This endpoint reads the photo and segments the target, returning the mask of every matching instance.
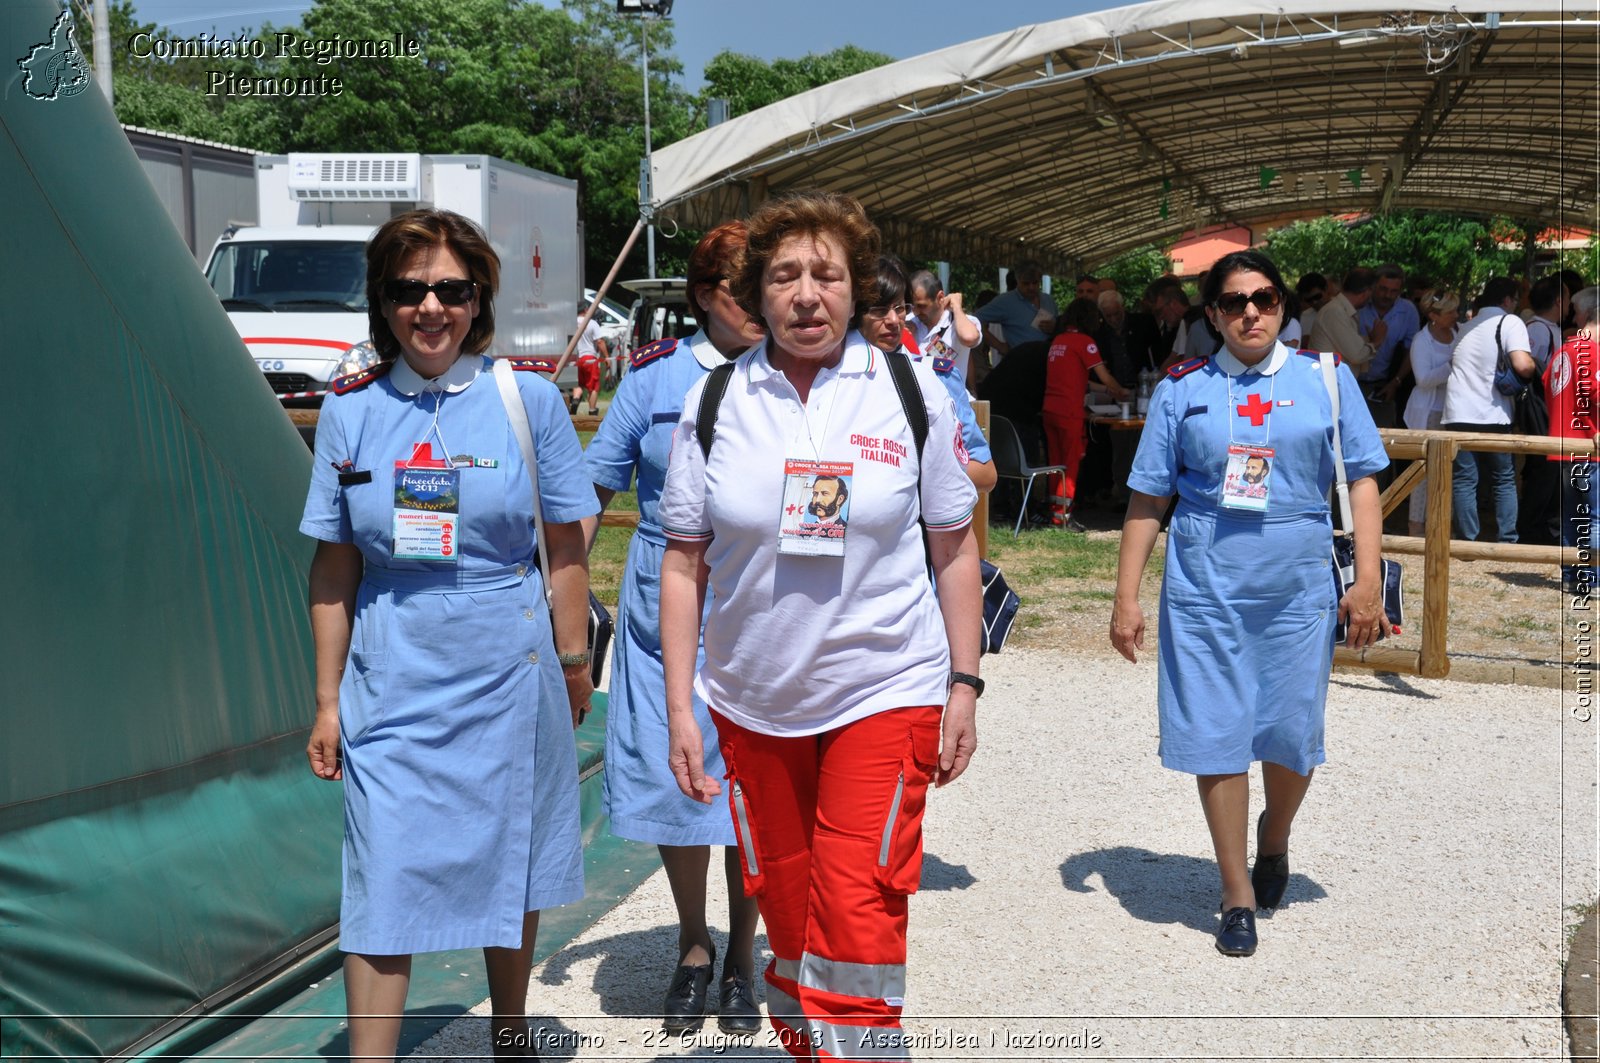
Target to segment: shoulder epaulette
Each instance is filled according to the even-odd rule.
[[[380,362],[366,369],[336,379],[331,386],[332,392],[337,395],[343,395],[366,386],[383,377],[393,368],[394,359]]]
[[[1179,379],[1204,366],[1209,359],[1203,358],[1193,358],[1172,366],[1167,372],[1167,376],[1172,379]]]
[[[933,368],[936,373],[943,375],[947,375],[955,369],[955,363],[954,359],[944,358],[935,358],[933,361]]]
[[[515,371],[528,371],[546,373],[552,373],[556,367],[556,360],[549,358],[523,357],[512,357],[505,359]]]
[[[653,361],[672,353],[678,345],[678,339],[670,337],[664,337],[633,351],[629,357],[630,369],[637,369]]]
[[[1321,356],[1321,352],[1309,349],[1299,349],[1296,353],[1310,358],[1316,360],[1320,360]],[[1334,360],[1336,366],[1342,364],[1342,356],[1337,352],[1333,352]]]

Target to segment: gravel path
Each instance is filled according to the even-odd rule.
[[[1576,719],[1574,697],[1555,690],[1339,674],[1329,692],[1329,756],[1296,823],[1286,906],[1260,922],[1261,949],[1250,959],[1223,959],[1212,947],[1219,885],[1192,781],[1160,767],[1155,755],[1155,664],[1012,650],[985,660],[979,755],[962,781],[930,797],[922,891],[912,902],[907,1026],[918,1058],[1019,1059],[1561,1058],[1565,1054],[1558,994],[1569,907],[1593,899],[1596,887],[1596,722]],[[729,1042],[710,1023],[696,1039],[666,1039],[644,1015],[657,1006],[673,957],[674,918],[664,876],[660,874],[535,972],[528,1013],[545,1032],[544,1057],[558,1059],[783,1058],[769,1036]],[[412,1058],[477,1058],[488,1050],[484,1021],[467,1017],[444,1029]]]

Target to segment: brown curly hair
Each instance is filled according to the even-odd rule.
[[[481,354],[489,348],[494,334],[493,298],[498,284],[500,260],[481,229],[464,216],[446,209],[427,209],[405,212],[388,220],[375,233],[366,247],[367,266],[366,289],[371,343],[384,362],[397,358],[402,350],[384,315],[382,289],[386,282],[395,278],[417,254],[441,247],[448,248],[465,264],[469,279],[477,284],[479,309],[462,342],[462,353]]]
[[[697,300],[702,287],[716,287],[722,280],[731,280],[738,270],[746,246],[747,226],[742,220],[732,220],[717,226],[706,233],[691,252],[687,260],[686,285],[691,310],[701,328],[708,327],[707,315]]]
[[[730,292],[737,303],[758,321],[762,321],[762,279],[770,258],[784,240],[792,236],[833,237],[843,247],[852,285],[854,304],[870,304],[877,292],[877,265],[882,237],[859,201],[847,195],[817,190],[806,190],[784,194],[761,205],[748,219],[748,238],[743,263],[730,281]]]

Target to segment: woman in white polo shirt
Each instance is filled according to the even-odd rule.
[[[736,300],[764,323],[769,337],[737,360],[717,408],[711,445],[703,450],[697,430],[704,380],[686,395],[658,513],[668,544],[662,566],[661,619],[672,768],[685,795],[709,803],[723,788],[705,774],[692,694],[709,704],[720,736],[747,891],[758,898],[775,959],[766,972],[768,1012],[782,1044],[797,1057],[882,1058],[905,1054],[899,1019],[904,993],[906,899],[919,885],[925,788],[957,779],[974,752],[981,596],[971,514],[976,498],[952,401],[926,368],[911,367],[929,430],[920,456],[885,356],[850,328],[857,306],[870,301],[881,240],[858,201],[829,193],[804,193],[769,201],[750,218],[747,257],[731,283]],[[695,674],[696,636],[708,584],[713,597],[704,628],[705,665]],[[847,491],[814,491],[818,479]]]

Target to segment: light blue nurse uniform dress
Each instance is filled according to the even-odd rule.
[[[535,552],[530,481],[486,356],[464,355],[432,386],[401,361],[342,382],[320,411],[312,479],[300,531],[321,541],[356,544],[365,560],[339,705],[345,805],[341,948],[347,952],[388,955],[483,946],[519,947],[525,912],[579,900],[583,894],[576,751],[566,690],[556,655]],[[398,560],[392,556],[396,461],[407,461],[422,441],[460,463],[458,562]],[[597,500],[583,472],[580,448],[557,389],[533,372],[517,372],[517,382],[534,432],[544,519],[572,523],[598,511]]]
[[[635,352],[604,419],[584,454],[589,478],[600,487],[626,492],[637,473],[638,529],[631,542],[621,591],[607,711],[604,798],[612,832],[622,838],[660,845],[735,845],[732,820],[723,806],[696,803],[682,795],[669,768],[665,689],[659,626],[660,571],[666,540],[658,521],[658,507],[674,433],[689,387],[725,360],[702,331],[682,341],[663,340]],[[693,708],[702,733],[704,769],[708,777],[721,778],[725,770],[715,727],[705,703],[695,694]],[[703,662],[703,645],[697,652],[696,673]]]
[[[1337,607],[1330,559],[1332,527],[1328,497],[1334,478],[1331,400],[1315,353],[1292,351],[1280,343],[1264,361],[1249,370],[1226,350],[1173,367],[1155,389],[1129,481],[1131,489],[1155,496],[1179,496],[1169,529],[1159,616],[1159,678],[1160,756],[1165,766],[1194,774],[1244,773],[1255,760],[1271,761],[1303,774],[1324,761],[1324,711]],[[1348,478],[1353,481],[1384,469],[1390,462],[1354,377],[1342,363],[1336,370],[1341,399],[1340,427]],[[1230,443],[1273,448],[1265,513],[1222,507],[1220,498]]]

